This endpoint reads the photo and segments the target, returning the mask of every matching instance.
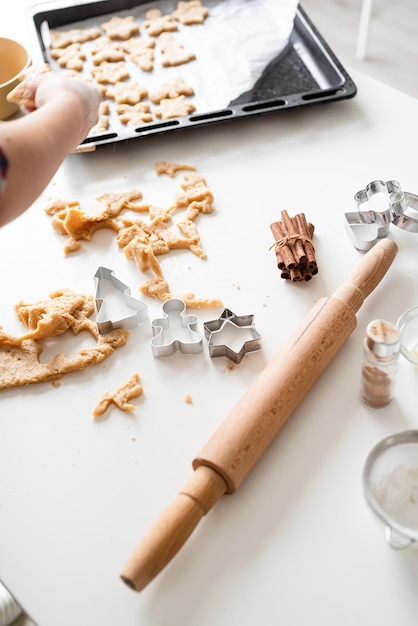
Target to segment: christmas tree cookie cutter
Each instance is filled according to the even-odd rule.
[[[96,321],[98,328],[100,334],[106,334],[116,329],[131,329],[136,327],[142,322],[148,320],[148,306],[141,301],[131,296],[130,288],[116,277],[113,270],[99,266],[94,277],[96,285],[95,302],[97,314]],[[122,297],[123,307],[131,312],[125,316],[111,319],[108,310],[110,302],[110,290],[114,290],[119,298]]]

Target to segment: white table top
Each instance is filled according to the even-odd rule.
[[[122,583],[118,575],[141,537],[191,476],[191,460],[296,326],[321,296],[331,295],[363,256],[352,245],[343,225],[344,212],[354,210],[353,194],[371,181],[396,179],[409,192],[417,192],[415,144],[418,134],[417,101],[356,72],[357,95],[353,100],[131,142],[68,158],[47,190],[26,214],[0,231],[2,267],[1,324],[10,332],[19,329],[12,306],[21,300],[35,301],[62,287],[94,294],[93,276],[99,264],[111,268],[135,293],[143,278],[107,233],[100,232],[76,254],[63,258],[63,238],[56,234],[43,210],[52,197],[91,201],[101,193],[140,188],[145,200],[165,207],[181,179],[156,178],[153,168],[156,161],[167,160],[192,164],[203,174],[215,196],[216,212],[199,221],[199,230],[208,258],[206,262],[182,251],[163,262],[173,288],[219,299],[237,315],[253,314],[263,350],[248,355],[230,371],[225,358],[210,359],[205,342],[202,354],[154,358],[149,347],[151,331],[146,324],[133,331],[127,344],[101,365],[63,378],[58,389],[47,383],[0,392],[0,577],[39,626],[173,626],[312,624],[323,626],[365,624],[415,626],[418,609],[418,551],[395,552],[386,545],[382,529],[368,510],[363,497],[361,475],[365,457],[374,444],[389,433],[417,427],[416,400],[417,371],[401,358],[395,402],[385,410],[373,411],[359,403],[359,377],[363,337],[367,323],[378,316],[392,321],[418,301],[417,236],[392,227],[389,235],[399,244],[399,253],[385,278],[359,311],[357,328],[238,491],[218,503],[170,565],[142,592],[136,593]],[[314,225],[319,274],[309,282],[295,285],[280,279],[275,261],[269,224],[279,218],[283,208],[292,215],[302,211]],[[112,408],[105,419],[94,422],[91,412],[101,394],[124,382],[136,370],[145,390],[133,415]],[[0,34],[16,35],[21,2],[9,18],[10,31],[2,21]],[[222,308],[196,311],[201,326],[222,314]],[[147,300],[151,319],[161,315],[161,303]],[[184,402],[187,392],[194,398],[191,404]]]

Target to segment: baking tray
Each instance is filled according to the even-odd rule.
[[[227,106],[213,107],[201,103],[192,114],[163,121],[155,121],[132,127],[113,121],[106,133],[89,135],[82,143],[90,144],[92,149],[100,145],[196,127],[246,118],[348,99],[355,96],[357,88],[350,76],[300,5],[298,4],[291,33],[285,45],[264,67],[252,86],[229,101]],[[99,18],[103,22],[104,16],[127,15],[136,9],[159,8],[158,0],[151,5],[137,0],[101,0],[80,5],[50,2],[31,6],[27,11],[34,61],[51,63],[48,45],[48,29],[62,30],[94,24]],[[163,0],[164,15],[169,5],[173,11],[176,7],[177,1]],[[177,74],[181,74],[181,68],[176,68]]]

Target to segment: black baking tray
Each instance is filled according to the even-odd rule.
[[[179,130],[252,117],[258,115],[272,114],[282,111],[344,100],[354,97],[358,91],[355,84],[337,57],[307,15],[302,6],[298,4],[293,27],[288,43],[264,69],[260,77],[251,88],[230,102],[228,106],[219,110],[197,111],[190,115],[165,121],[152,122],[136,127],[111,128],[106,133],[87,137],[83,143],[96,146]],[[146,3],[139,0],[100,0],[80,5],[50,2],[29,7],[27,11],[34,58],[42,62],[48,62],[47,46],[44,40],[43,27],[46,22],[50,29],[69,28],[83,20],[129,11]],[[173,0],[173,11],[177,2]],[[152,5],[158,7],[158,0]]]

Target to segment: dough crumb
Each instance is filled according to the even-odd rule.
[[[143,394],[143,387],[139,383],[139,373],[134,373],[127,382],[120,387],[113,393],[109,392],[105,392],[93,411],[93,415],[95,418],[103,415],[112,403],[114,404],[123,411],[131,411],[135,410],[135,406],[130,404],[130,400]]]

